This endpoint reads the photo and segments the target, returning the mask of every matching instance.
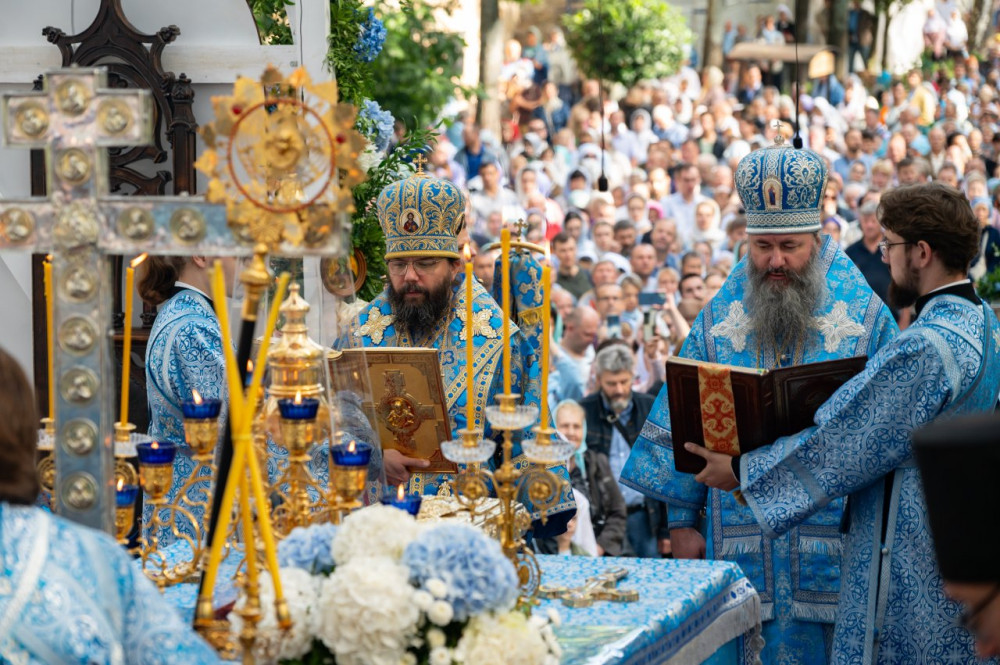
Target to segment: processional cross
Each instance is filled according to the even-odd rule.
[[[112,255],[136,253],[183,255],[202,254],[217,255],[241,252],[228,231],[225,206],[208,204],[198,197],[110,197],[107,148],[152,144],[152,105],[150,91],[108,89],[105,68],[66,68],[48,72],[42,92],[3,94],[0,100],[4,137],[9,146],[45,149],[47,197],[0,200],[0,251],[17,250],[52,254],[54,354],[56,396],[54,456],[57,477],[53,499],[55,511],[77,522],[108,531],[114,529],[113,418],[115,391],[112,337],[110,331]]]
[[[628,570],[624,568],[610,569],[599,575],[587,578],[583,585],[573,588],[549,585],[541,585],[538,590],[538,597],[548,599],[560,599],[567,607],[589,607],[596,601],[629,602],[639,601],[639,591],[632,589],[621,589],[617,587],[618,582],[627,577]]]

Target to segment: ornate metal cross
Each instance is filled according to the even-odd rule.
[[[10,146],[45,149],[48,196],[0,200],[0,249],[50,253],[53,257],[53,282],[55,346],[56,425],[54,506],[57,512],[77,522],[108,531],[114,528],[113,439],[115,380],[110,324],[111,300],[111,255],[132,253],[221,255],[241,252],[228,229],[224,206],[206,204],[198,197],[109,197],[107,148],[144,145],[152,142],[152,107],[149,91],[108,90],[106,69],[67,68],[48,72],[41,93],[4,93],[0,99],[5,139]]]
[[[578,587],[562,587],[550,585],[540,585],[538,592],[538,597],[548,599],[560,599],[567,607],[589,607],[596,601],[629,602],[639,601],[639,590],[618,589],[616,584],[627,576],[628,570],[624,568],[610,569],[599,575],[587,578],[584,584]]]

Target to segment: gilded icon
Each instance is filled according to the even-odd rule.
[[[191,208],[180,208],[172,214],[170,222],[171,230],[174,236],[182,242],[191,244],[198,242],[203,239],[206,231],[204,216],[198,210]]]
[[[68,352],[76,354],[84,354],[92,348],[97,338],[97,332],[95,326],[89,319],[79,316],[75,316],[66,320],[61,327],[58,335],[60,346]]]
[[[126,103],[120,100],[114,99],[102,101],[99,107],[98,112],[98,121],[101,128],[109,135],[117,135],[123,133],[130,125],[132,121],[132,112]]]
[[[26,136],[30,138],[36,138],[45,133],[49,126],[49,115],[46,109],[38,102],[26,102],[19,107],[16,114],[16,127]]]
[[[64,113],[73,116],[82,114],[86,110],[92,96],[91,92],[87,85],[80,79],[70,78],[59,84],[56,91],[56,98],[59,109]]]
[[[97,428],[91,421],[80,419],[75,419],[68,422],[63,429],[63,444],[67,450],[77,455],[84,455],[89,453],[96,445],[97,441]]]
[[[70,370],[63,375],[60,383],[61,393],[64,400],[71,403],[80,404],[88,402],[97,396],[99,382],[95,374],[87,368],[78,367]]]
[[[14,243],[24,242],[34,231],[35,223],[33,215],[22,208],[11,208],[0,214],[0,236]]]
[[[93,477],[89,474],[78,471],[67,478],[63,486],[63,502],[72,508],[78,510],[85,510],[92,507],[96,503],[97,497],[96,483]]]
[[[89,157],[83,150],[76,148],[71,148],[62,152],[57,159],[56,168],[56,172],[59,177],[70,184],[77,185],[81,184],[90,178],[91,170],[91,165]]]
[[[155,223],[151,212],[142,208],[134,206],[126,209],[121,212],[118,219],[118,229],[120,233],[129,239],[134,241],[145,240],[151,237],[155,227]]]

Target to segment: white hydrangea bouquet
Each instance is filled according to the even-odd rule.
[[[455,523],[424,524],[398,508],[375,505],[349,515],[339,528],[327,524],[295,529],[279,546],[280,574],[294,625],[287,633],[280,630],[272,611],[274,596],[270,577],[261,576],[260,602],[265,614],[258,626],[257,661],[293,665],[557,665],[562,652],[552,630],[559,620],[554,610],[548,617],[529,616],[515,608],[519,588],[515,571],[497,543],[476,527]],[[234,632],[240,631],[240,617],[234,612],[230,616]]]

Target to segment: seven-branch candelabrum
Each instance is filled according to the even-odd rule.
[[[540,410],[535,406],[518,404],[519,394],[504,394],[497,397],[498,405],[486,407],[486,418],[494,429],[503,433],[501,465],[494,471],[483,469],[480,465],[492,457],[496,444],[483,438],[480,430],[461,430],[459,439],[442,444],[442,450],[448,459],[465,465],[455,479],[455,492],[459,502],[475,515],[481,510],[482,499],[489,495],[491,486],[499,500],[501,510],[498,520],[499,542],[504,553],[516,568],[523,597],[531,598],[540,584],[540,569],[533,553],[523,537],[531,523],[526,512],[517,510],[519,497],[523,496],[530,500],[533,509],[541,513],[543,522],[548,511],[557,504],[566,486],[566,481],[546,466],[563,460],[556,459],[565,453],[565,447],[551,440],[552,430],[544,427],[534,427],[535,438],[522,444],[531,464],[520,469],[513,459],[513,432],[525,430],[538,420]]]

